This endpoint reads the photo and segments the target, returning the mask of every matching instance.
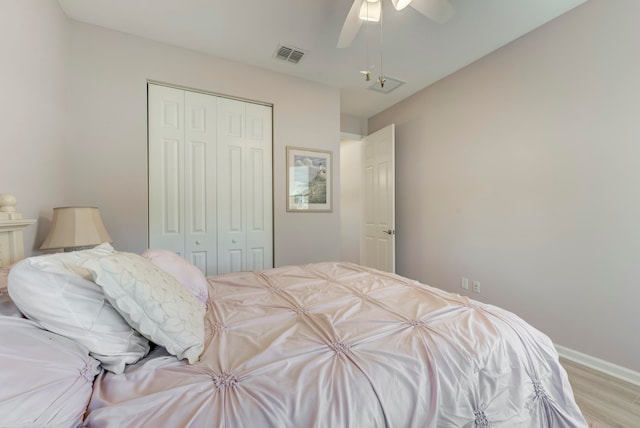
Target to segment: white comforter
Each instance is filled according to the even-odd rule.
[[[205,320],[207,337],[201,360],[192,366],[159,348],[120,375],[103,371],[96,379],[85,425],[93,427],[480,427],[587,427],[550,339],[509,312],[400,277],[341,262],[277,268],[269,271],[232,274],[209,278],[210,294]]]

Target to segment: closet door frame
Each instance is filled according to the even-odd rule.
[[[232,270],[259,269],[274,266],[273,188],[273,105],[256,101],[232,97],[186,87],[148,80],[147,84],[148,96],[148,159],[149,219],[148,246],[168,248],[181,248],[176,251],[209,274],[223,273]],[[180,139],[178,135],[171,139],[177,142],[173,153],[181,153],[173,159],[179,170],[173,178],[173,184],[178,191],[173,192],[173,201],[179,201],[179,207],[170,211],[165,205],[161,213],[154,212],[154,207],[163,206],[158,199],[160,196],[151,182],[152,178],[157,176],[158,155],[151,147],[152,141],[158,139],[151,125],[151,116],[161,114],[150,100],[150,85],[159,86],[194,94],[194,99],[198,100],[198,94],[214,97],[216,100],[227,99],[246,103],[247,111],[258,111],[268,109],[268,115],[257,118],[252,114],[244,114],[242,132],[246,138],[243,157],[243,169],[246,174],[243,180],[242,191],[245,199],[243,213],[244,235],[242,239],[245,245],[241,263],[221,269],[220,263],[221,237],[219,230],[219,208],[215,206],[215,239],[203,232],[203,217],[186,219],[185,203],[193,204],[193,191],[203,193],[203,188],[195,189],[188,184],[192,177],[187,177],[185,168],[193,163],[195,158],[190,150],[203,154],[202,145],[198,144],[198,137],[191,138],[188,128],[183,129],[184,138]],[[209,176],[206,180],[207,187],[215,186],[216,200],[220,200],[217,194],[220,181],[220,166],[218,143],[216,138],[214,169],[216,178]],[[247,214],[247,206],[255,206],[256,202],[268,198],[262,209],[264,215],[260,221]],[[262,173],[269,180],[264,180],[254,175],[249,165],[256,165],[260,156],[267,156]],[[188,123],[188,115],[184,114],[189,103],[185,94],[182,104],[182,116],[177,119],[183,128],[192,125]],[[168,234],[158,226],[163,218],[172,220],[172,227]],[[199,251],[204,242],[210,243],[215,240],[216,251],[203,252]],[[260,139],[254,137],[261,133],[267,134],[268,139],[260,148],[255,143]],[[254,126],[262,120],[264,127],[260,133],[254,132]],[[259,237],[268,237],[268,245],[258,245]],[[184,237],[184,245],[179,246],[180,234]],[[212,209],[208,197],[206,211]],[[158,239],[158,230],[162,230],[162,239]],[[219,126],[217,118],[215,123],[216,133]],[[207,259],[206,268],[200,265]],[[196,141],[190,149],[189,141]]]

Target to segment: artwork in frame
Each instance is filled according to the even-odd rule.
[[[327,151],[287,146],[287,212],[332,212],[332,151]]]

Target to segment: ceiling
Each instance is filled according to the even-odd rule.
[[[396,12],[389,0],[383,0],[382,68],[380,64],[380,27],[376,22],[362,27],[350,47],[343,49],[336,48],[343,22],[351,6],[352,0],[57,0],[69,18],[274,71],[340,88],[341,113],[366,118],[379,112],[586,1],[582,0],[450,0],[457,13],[445,24],[437,24],[410,7]],[[369,89],[383,68],[384,75],[406,82],[387,95]],[[305,51],[298,65],[276,59],[274,55],[279,43]],[[367,67],[367,45],[370,65],[374,65],[371,82],[366,82],[360,71]]]

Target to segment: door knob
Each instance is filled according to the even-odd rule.
[[[386,230],[383,232],[389,235],[395,235],[395,230],[394,230],[388,229],[390,230]]]
[[[196,240],[195,243],[196,245],[200,245],[201,243],[201,241],[200,240]]]

